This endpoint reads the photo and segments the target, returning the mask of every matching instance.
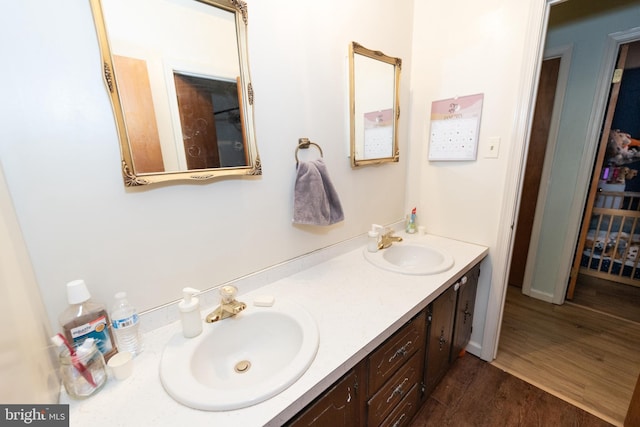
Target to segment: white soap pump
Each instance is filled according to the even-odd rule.
[[[183,300],[179,303],[179,307],[181,318],[184,337],[191,338],[199,335],[202,331],[202,322],[198,298],[193,295],[201,291],[190,287],[185,287],[183,290]]]
[[[380,234],[379,230],[381,230],[384,228],[381,226],[376,224],[372,224],[371,229],[368,233],[368,237],[367,250],[370,252],[377,252],[379,248]]]

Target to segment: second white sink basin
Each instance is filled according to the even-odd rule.
[[[204,325],[204,331],[197,337],[190,339],[184,338],[181,332],[175,335],[165,347],[160,364],[160,377],[165,390],[177,401],[192,408],[211,411],[243,408],[263,401],[281,392],[297,380],[308,368],[314,359],[318,348],[319,336],[316,322],[306,310],[295,304],[278,298],[273,307],[257,307],[249,304],[245,310],[234,317]]]
[[[382,249],[376,252],[369,252],[365,247],[364,255],[367,260],[379,268],[404,274],[417,275],[426,275],[435,274],[446,271],[454,265],[454,258],[446,251],[426,244],[398,242],[386,249]]]

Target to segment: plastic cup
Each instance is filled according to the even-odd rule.
[[[123,380],[127,378],[131,375],[133,368],[133,357],[131,353],[126,351],[124,352],[119,352],[110,358],[107,364],[110,369],[113,376],[115,378],[118,380]]]

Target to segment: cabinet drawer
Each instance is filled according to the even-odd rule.
[[[421,369],[422,353],[416,353],[412,357],[405,365],[401,367],[381,389],[369,400],[368,405],[367,425],[372,426],[379,425],[403,399],[420,381],[421,377]]]
[[[418,409],[419,397],[419,384],[416,384],[407,394],[404,398],[384,421],[380,425],[380,427],[400,427],[409,425],[411,422]]]
[[[424,311],[423,311],[403,327],[380,347],[369,356],[369,395],[374,394],[397,370],[401,366],[419,349],[423,347],[426,335],[426,316]]]

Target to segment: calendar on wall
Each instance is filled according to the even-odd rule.
[[[363,155],[364,159],[391,157],[393,156],[393,109],[382,110],[364,113],[364,151]]]
[[[428,159],[434,161],[451,161],[476,160],[483,99],[483,94],[472,95],[436,101],[432,103],[430,123]]]

